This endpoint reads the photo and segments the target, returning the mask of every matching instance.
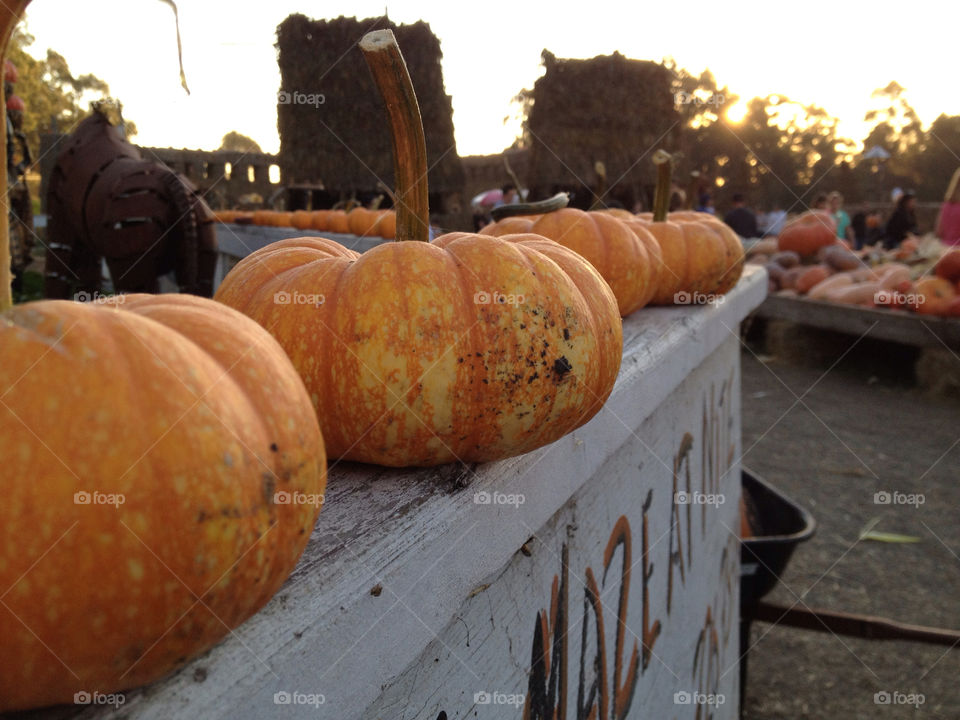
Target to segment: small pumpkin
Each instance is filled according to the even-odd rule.
[[[934,268],[934,272],[936,276],[943,278],[954,284],[960,283],[960,249],[951,249],[944,254],[938,261]]]
[[[291,226],[297,229],[312,229],[313,219],[310,211],[302,210],[291,212],[290,221]]]
[[[386,239],[394,239],[396,235],[396,213],[392,210],[382,212],[376,225],[374,233],[377,236]]]
[[[814,287],[828,278],[832,274],[832,270],[828,266],[822,265],[817,265],[805,269],[796,279],[795,288],[799,294],[806,294]]]
[[[332,233],[345,234],[351,234],[351,230],[348,218],[347,213],[341,210],[334,210],[328,217],[329,220],[327,230]]]
[[[832,216],[828,212],[812,210],[803,214],[787,223],[778,237],[778,248],[782,251],[793,251],[804,257],[814,256],[823,247],[835,244],[837,240],[836,231],[836,224]]]
[[[330,210],[315,210],[311,212],[311,221],[310,228],[317,231],[324,231],[328,229],[330,220],[329,219],[331,212]]]
[[[956,292],[953,285],[946,279],[936,276],[925,276],[916,281],[915,286],[916,297],[911,305],[911,309],[920,314],[931,315],[945,315],[951,303],[956,296]]]
[[[508,240],[468,233],[429,244],[425,145],[412,83],[391,30],[371,32],[359,42],[387,107],[393,135],[398,242],[381,244],[360,255],[328,239],[304,238],[276,242],[246,257],[230,272],[218,290],[217,299],[248,314],[269,329],[287,351],[312,395],[330,456],[394,466],[425,466],[453,461],[474,462],[498,459],[535,449],[582,425],[599,410],[615,383],[622,351],[622,328],[614,295],[595,269],[577,255],[533,234]]]
[[[257,323],[222,305],[193,295],[124,295],[105,304],[41,301],[19,305],[0,315],[0,452],[4,465],[4,499],[0,506],[0,643],[0,712],[74,701],[74,693],[93,690],[110,693],[155,680],[208,648],[266,603],[292,571],[309,538],[324,493],[326,469],[323,442],[309,396],[281,347]]]
[[[575,251],[593,265],[610,286],[617,300],[621,316],[625,317],[645,305],[649,299],[652,275],[650,258],[644,243],[629,227],[615,217],[604,213],[588,212],[572,208],[565,208],[542,215],[532,226],[531,232],[553,240]]]
[[[733,288],[741,276],[745,259],[742,243],[735,232],[710,214],[691,211],[668,213],[673,158],[667,153],[659,149],[654,155],[654,162],[658,167],[657,183],[654,200],[655,212],[637,215],[660,245],[664,267],[659,287],[651,303],[660,305],[673,304],[678,294],[722,295]]]
[[[363,207],[356,207],[347,214],[347,224],[350,233],[360,237],[373,236],[381,214],[377,211],[367,209]]]
[[[505,235],[531,232],[532,226],[541,216],[539,215],[525,215],[523,216],[510,216],[488,225],[481,229],[479,234],[499,237]]]

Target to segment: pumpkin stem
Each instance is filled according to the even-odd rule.
[[[567,206],[569,202],[569,195],[565,192],[561,192],[548,199],[536,202],[502,205],[491,210],[491,216],[496,222],[506,217],[517,216],[544,214],[558,210]]]
[[[657,180],[654,197],[653,208],[653,222],[664,222],[668,215],[671,193],[672,156],[664,150],[660,149],[653,154],[653,161],[657,168]]]
[[[371,70],[376,85],[385,103],[389,118],[393,151],[396,203],[396,241],[429,241],[429,213],[426,148],[421,115],[409,72],[392,30],[378,30],[366,34],[358,44]]]

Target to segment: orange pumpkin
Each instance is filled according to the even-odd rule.
[[[260,226],[270,226],[274,224],[274,218],[275,212],[271,210],[257,210],[253,212],[252,219],[253,224]]]
[[[328,218],[329,221],[327,230],[332,233],[345,234],[350,234],[351,231],[347,216],[347,213],[341,210],[336,210],[331,212],[330,216]]]
[[[311,213],[311,229],[319,231],[323,231],[327,230],[330,222],[331,211],[327,210],[316,210]]]
[[[391,31],[376,31],[359,43],[386,103],[394,139],[398,242],[381,244],[360,255],[324,238],[300,238],[272,244],[243,259],[222,282],[216,298],[246,313],[271,330],[298,369],[314,401],[330,455],[391,466],[425,466],[453,461],[474,462],[498,459],[533,450],[580,426],[596,413],[613,388],[622,352],[622,329],[613,293],[597,272],[577,255],[533,235],[511,241],[479,235],[462,235],[434,244],[427,243],[428,224],[425,145],[410,79]]]
[[[360,237],[369,236],[374,236],[377,224],[380,218],[380,212],[360,207],[358,207],[348,212],[347,217],[349,232]]]
[[[935,275],[945,279],[954,284],[960,283],[960,249],[951,249],[942,256],[937,263],[934,269]]]
[[[512,216],[504,218],[494,223],[489,224],[480,230],[480,234],[498,237],[511,234],[526,233],[531,232],[532,226],[542,215],[527,215],[525,216]]]
[[[925,276],[916,281],[915,286],[916,299],[911,308],[920,314],[931,315],[945,315],[956,295],[954,287],[949,281],[941,277],[933,276]]]
[[[835,244],[837,240],[836,231],[836,224],[832,216],[827,212],[815,210],[811,210],[788,222],[784,227],[778,238],[778,247],[781,251],[792,250],[802,256],[814,256],[823,247]]]
[[[652,300],[653,305],[672,305],[679,294],[719,295],[729,291],[739,279],[745,258],[741,243],[735,233],[710,215],[706,218],[698,217],[706,213],[670,213],[664,222],[648,221],[644,225],[657,241],[661,250],[664,267],[657,293]]]
[[[396,213],[393,210],[382,212],[376,225],[374,234],[379,237],[386,239],[394,239],[396,234]]]
[[[644,294],[642,302],[644,306],[652,302],[657,295],[662,284],[668,282],[663,276],[668,271],[664,263],[660,244],[650,231],[647,225],[638,218],[627,211],[622,209],[610,209],[602,211],[609,213],[623,222],[631,229],[645,247],[650,264],[651,275],[647,293]]]
[[[600,213],[590,213],[572,208],[565,208],[542,215],[531,227],[532,232],[553,240],[575,251],[591,263],[611,287],[616,298],[621,316],[625,317],[641,307],[648,296],[651,283],[651,262],[644,244],[629,227],[611,215]]]
[[[799,294],[806,294],[813,288],[825,280],[833,274],[830,267],[825,265],[819,265],[805,268],[797,277],[794,287]]]
[[[4,464],[4,499],[0,506],[0,645],[0,712],[72,701],[76,692],[114,692],[155,680],[211,646],[267,602],[294,568],[314,525],[324,490],[326,470],[323,442],[308,394],[281,347],[258,324],[219,303],[188,295],[132,295],[113,299],[108,305],[45,300],[17,306],[0,316],[0,451]]]
[[[291,226],[297,229],[311,229],[313,220],[312,216],[310,211],[302,210],[291,212],[290,221]]]

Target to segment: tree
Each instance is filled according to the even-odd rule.
[[[13,89],[14,93],[22,98],[26,106],[23,129],[30,147],[35,153],[39,148],[41,134],[50,130],[50,123],[55,122],[58,132],[69,132],[90,113],[89,103],[84,103],[84,98],[114,101],[109,96],[109,87],[106,82],[91,74],[73,76],[65,57],[49,48],[45,59],[36,59],[25,51],[36,39],[26,31],[25,23],[21,23],[16,27],[10,41],[7,57],[17,68],[18,80]],[[128,137],[136,133],[136,126],[127,120],[125,127]]]
[[[263,151],[256,141],[249,137],[235,131],[231,131],[223,136],[219,150],[223,150],[236,151],[248,153],[262,153]]]

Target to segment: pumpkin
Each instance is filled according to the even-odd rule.
[[[334,210],[328,218],[329,221],[327,230],[332,233],[345,234],[350,234],[351,231],[347,215],[348,214],[341,210]]]
[[[827,266],[821,265],[806,268],[797,278],[794,286],[799,294],[806,294],[814,287],[829,277],[832,273],[831,269]]]
[[[804,257],[816,255],[820,248],[835,244],[837,240],[836,231],[836,224],[832,216],[824,211],[813,210],[805,213],[787,223],[778,237],[778,248],[782,251],[791,250]]]
[[[113,692],[155,680],[211,646],[267,602],[294,568],[315,523],[325,485],[326,467],[323,442],[307,391],[280,346],[258,324],[219,303],[188,295],[128,295],[104,304],[42,301],[18,305],[0,316],[0,451],[4,464],[4,500],[0,507],[0,639],[0,711],[73,702],[74,692]]]
[[[347,224],[350,233],[360,237],[375,235],[376,226],[380,218],[380,212],[367,209],[363,207],[356,207],[347,214]]]
[[[664,267],[657,292],[652,300],[653,304],[673,304],[679,294],[708,296],[724,294],[734,287],[742,274],[745,256],[741,241],[734,231],[708,213],[689,211],[668,213],[672,164],[672,157],[662,149],[653,154],[658,170],[653,213],[642,213],[637,216],[659,243]]]
[[[328,229],[331,211],[329,210],[316,210],[311,213],[311,229],[318,231],[324,231]]]
[[[526,452],[553,441],[591,419],[612,390],[622,354],[622,328],[614,295],[595,269],[577,255],[534,235],[508,240],[468,233],[429,244],[425,144],[412,84],[392,31],[368,33],[359,43],[387,107],[393,135],[398,241],[381,244],[360,255],[328,239],[305,238],[280,241],[249,255],[232,270],[218,289],[217,299],[248,314],[269,329],[287,351],[312,395],[330,456],[394,466],[427,466],[453,461],[474,462],[498,459]]]
[[[609,214],[584,211],[572,208],[564,208],[543,215],[532,225],[531,232],[553,240],[573,250],[590,262],[607,282],[616,297],[621,316],[625,317],[646,304],[650,296],[652,274],[650,258],[645,245],[627,225]]]
[[[935,275],[945,279],[954,284],[960,282],[960,249],[951,249],[940,258],[935,266],[934,271]]]
[[[504,218],[494,223],[489,224],[480,230],[480,234],[499,237],[505,235],[530,232],[534,223],[542,216],[538,215],[525,215],[523,216],[512,216]]]
[[[214,215],[217,221],[224,223],[233,223],[237,216],[237,211],[229,210],[217,210],[219,211],[214,211]]]
[[[651,276],[648,293],[644,295],[643,305],[650,303],[656,295],[661,284],[665,281],[663,276],[667,271],[663,261],[662,251],[659,243],[649,230],[647,224],[624,209],[609,209],[604,211],[616,217],[626,224],[637,236],[644,245],[650,262]]]
[[[396,234],[396,213],[392,210],[382,212],[376,225],[374,233],[377,236],[386,239],[394,239]]]
[[[918,313],[929,315],[945,315],[951,303],[956,296],[956,292],[953,285],[946,279],[936,276],[925,276],[916,281],[915,286],[916,297],[910,308]]]
[[[290,221],[291,226],[297,229],[312,229],[313,219],[310,211],[302,210],[291,212]]]

